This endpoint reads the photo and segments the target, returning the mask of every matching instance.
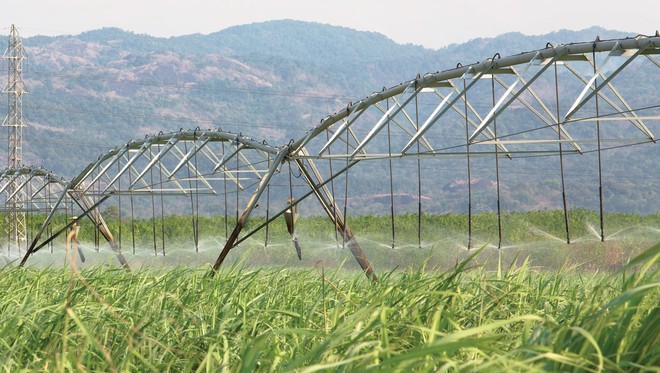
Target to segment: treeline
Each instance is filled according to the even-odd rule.
[[[234,228],[236,220],[231,215],[226,221],[224,216],[199,216],[196,220],[192,216],[170,215],[163,218],[130,220],[124,217],[111,216],[104,218],[116,240],[126,247],[134,244],[139,247],[153,247],[155,242],[158,249],[162,248],[162,241],[167,245],[189,243],[193,246],[196,233],[199,240],[212,238],[222,241]],[[372,215],[348,216],[348,224],[357,236],[388,243],[416,243],[420,234],[422,242],[435,242],[451,237],[466,237],[468,233],[468,214],[425,214],[419,219],[414,213],[392,216]],[[563,211],[508,212],[502,215],[502,239],[507,244],[527,243],[547,239],[566,240],[566,229]],[[609,213],[604,216],[605,237],[612,236],[626,230],[645,229],[660,229],[660,213],[644,215],[635,214]],[[333,242],[336,236],[331,221],[325,216],[300,217],[296,224],[296,235],[309,242]],[[572,241],[587,236],[599,237],[600,232],[600,218],[596,212],[583,209],[569,210],[569,230]],[[472,224],[474,239],[479,242],[497,243],[499,229],[497,213],[488,212],[473,215]],[[278,218],[254,234],[254,239],[262,243],[267,239],[272,242],[288,240],[289,235],[283,218]],[[79,241],[89,243],[104,240],[95,232],[92,222],[86,218],[80,221]],[[33,214],[28,221],[28,235],[32,238],[41,226],[45,216]],[[266,222],[264,216],[257,216],[250,219],[243,230],[243,236]],[[64,226],[66,215],[57,215],[45,234],[53,233]],[[63,242],[65,235],[59,238]]]

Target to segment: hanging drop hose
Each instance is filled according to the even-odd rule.
[[[467,173],[468,201],[468,235],[467,250],[470,250],[472,245],[472,232],[473,228],[472,207],[471,174],[470,149],[469,132],[469,119],[468,106],[467,91],[464,96],[465,127],[466,141]],[[466,83],[463,79],[463,91],[466,91]]]
[[[499,161],[499,149],[497,143],[497,118],[493,116],[493,129],[494,133],[493,135],[495,142],[495,156],[496,178],[497,202],[498,233],[498,249],[502,249],[502,224],[501,203],[500,184]],[[491,79],[492,99],[493,107],[495,104],[494,79]]]
[[[555,60],[554,65],[555,93],[557,112],[557,128],[559,143],[559,154],[561,182],[562,200],[563,204],[564,222],[566,234],[566,243],[571,244],[570,234],[569,217],[568,212],[565,182],[562,141],[562,126],[560,110],[559,97],[558,74],[557,63]]]
[[[268,247],[269,233],[269,228],[270,206],[270,182],[266,187],[266,217],[265,236],[264,247],[266,248]],[[270,167],[271,162],[270,155],[269,153],[267,156],[267,163]]]
[[[422,192],[421,169],[420,144],[419,138],[416,142],[417,142],[417,179],[418,188],[417,193],[418,200],[417,223],[418,248],[421,249],[422,247],[422,234],[421,230],[422,224]],[[419,129],[419,112],[418,93],[415,96],[415,130],[418,131]],[[418,73],[417,79],[415,81],[415,90],[417,91],[418,78],[420,77]]]
[[[389,98],[387,98],[386,104],[387,114],[387,133],[388,147],[389,175],[390,197],[390,206],[391,228],[391,237],[392,241],[391,246],[394,250],[396,241],[395,228],[395,217],[393,179],[392,149],[391,140],[391,131],[389,109]],[[385,88],[382,89],[385,90]]]
[[[600,229],[600,234],[601,242],[605,242],[604,223],[604,205],[602,165],[602,154],[601,131],[599,109],[599,92],[596,90],[595,99],[595,103],[597,134],[597,143],[598,165],[599,193],[599,207]],[[598,72],[596,58],[595,42],[592,54],[593,62],[593,71],[596,77]],[[594,85],[595,89],[598,88],[598,80],[594,79]]]
[[[152,235],[154,254],[156,257],[158,254],[157,247],[157,243],[156,224],[155,197],[153,191],[150,193],[151,199],[151,210],[152,214],[151,218],[152,222]],[[150,168],[149,173],[150,171],[150,186],[154,186],[153,172],[153,168]],[[151,147],[149,147],[149,161],[153,158]]]
[[[164,256],[166,255],[165,240],[165,227],[164,206],[164,202],[163,193],[161,190],[160,194],[160,198],[161,228],[161,233],[162,255]],[[159,188],[163,189],[163,180],[162,176],[163,174],[162,165],[161,163],[158,170],[159,174]],[[161,154],[161,146],[162,145],[158,144],[158,153]]]
[[[285,211],[284,215],[288,231],[291,236],[298,258],[302,261],[301,249],[299,244],[298,239],[295,233],[295,223],[297,219],[298,213],[297,208],[297,204],[294,204],[295,200],[293,196],[292,170],[290,161],[288,162],[289,168],[290,195],[287,201],[289,208]]]
[[[224,200],[224,215],[225,237],[225,242],[227,242],[229,236],[228,229],[228,199],[227,192],[228,194],[227,187],[227,172],[226,168],[223,172]],[[224,142],[221,142],[223,157],[225,153],[225,146]]]

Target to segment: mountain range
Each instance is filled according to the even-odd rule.
[[[132,33],[115,28],[106,28],[75,35],[29,37],[23,40],[29,59],[24,69],[24,80],[29,92],[24,101],[24,111],[28,124],[25,134],[24,163],[43,166],[67,177],[73,177],[100,154],[132,139],[182,128],[221,128],[278,144],[299,137],[329,114],[371,93],[424,74],[482,60],[497,53],[503,56],[541,48],[549,42],[553,44],[633,36],[629,33],[595,27],[578,31],[562,30],[543,35],[529,36],[517,33],[481,38],[435,50],[409,44],[401,45],[380,34],[315,23],[281,20],[232,27],[212,34],[160,38]],[[630,196],[616,203],[618,211],[656,212],[659,205],[637,200],[639,196]],[[452,194],[452,185],[461,181],[452,178],[435,189],[427,190],[429,194]],[[523,209],[545,208],[542,202],[531,201],[516,207]],[[509,184],[524,184],[525,180],[513,177]],[[442,207],[440,211],[461,209],[456,205]],[[0,49],[6,49],[5,39],[0,41]],[[7,109],[3,106],[0,113],[4,118]],[[650,179],[647,184],[654,185],[657,181]],[[6,162],[2,153],[0,162]]]

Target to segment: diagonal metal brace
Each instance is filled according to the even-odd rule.
[[[211,277],[215,275],[225,259],[230,250],[234,247],[240,233],[247,222],[259,199],[268,185],[272,177],[277,171],[280,166],[280,164],[288,154],[290,147],[288,146],[281,150],[276,156],[266,175],[262,179],[257,189],[248,203],[244,211],[238,220],[234,229],[228,239],[223,249],[212,267]]]

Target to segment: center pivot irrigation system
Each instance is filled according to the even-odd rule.
[[[499,237],[501,246],[500,163],[533,157],[545,157],[560,173],[567,242],[571,241],[564,180],[564,157],[597,153],[602,240],[605,236],[603,226],[602,151],[613,148],[657,142],[652,130],[660,123],[660,92],[658,82],[660,35],[650,36],[557,45],[506,57],[497,55],[478,63],[427,74],[372,94],[325,118],[303,136],[280,147],[222,130],[184,130],[133,140],[106,153],[87,166],[77,177],[67,182],[40,168],[7,169],[0,176],[2,191],[6,196],[7,185],[19,186],[12,193],[22,190],[26,198],[23,209],[29,213],[42,211],[48,214],[41,228],[30,233],[21,265],[25,264],[32,254],[45,248],[83,217],[90,220],[118,257],[122,266],[129,268],[121,249],[131,239],[135,251],[134,219],[149,214],[152,222],[152,243],[155,254],[166,254],[164,218],[172,209],[167,206],[189,206],[194,245],[199,248],[199,213],[224,214],[225,244],[213,266],[214,274],[232,249],[257,233],[267,229],[273,220],[285,214],[292,237],[297,245],[294,224],[297,205],[313,195],[336,229],[341,245],[350,249],[367,276],[376,282],[376,274],[347,223],[349,178],[363,176],[349,173],[357,164],[380,160],[385,166],[381,184],[388,184],[394,216],[394,176],[418,183],[418,216],[422,216],[422,161],[452,159],[465,165],[469,214],[468,249],[472,243],[472,188],[471,163],[480,158],[492,158],[496,176]],[[101,215],[101,205],[112,199],[119,210],[119,232],[112,233]],[[266,217],[261,224],[247,226],[247,222],[254,213]],[[400,171],[396,165],[408,159],[416,165]],[[61,219],[64,210],[76,219]]]

